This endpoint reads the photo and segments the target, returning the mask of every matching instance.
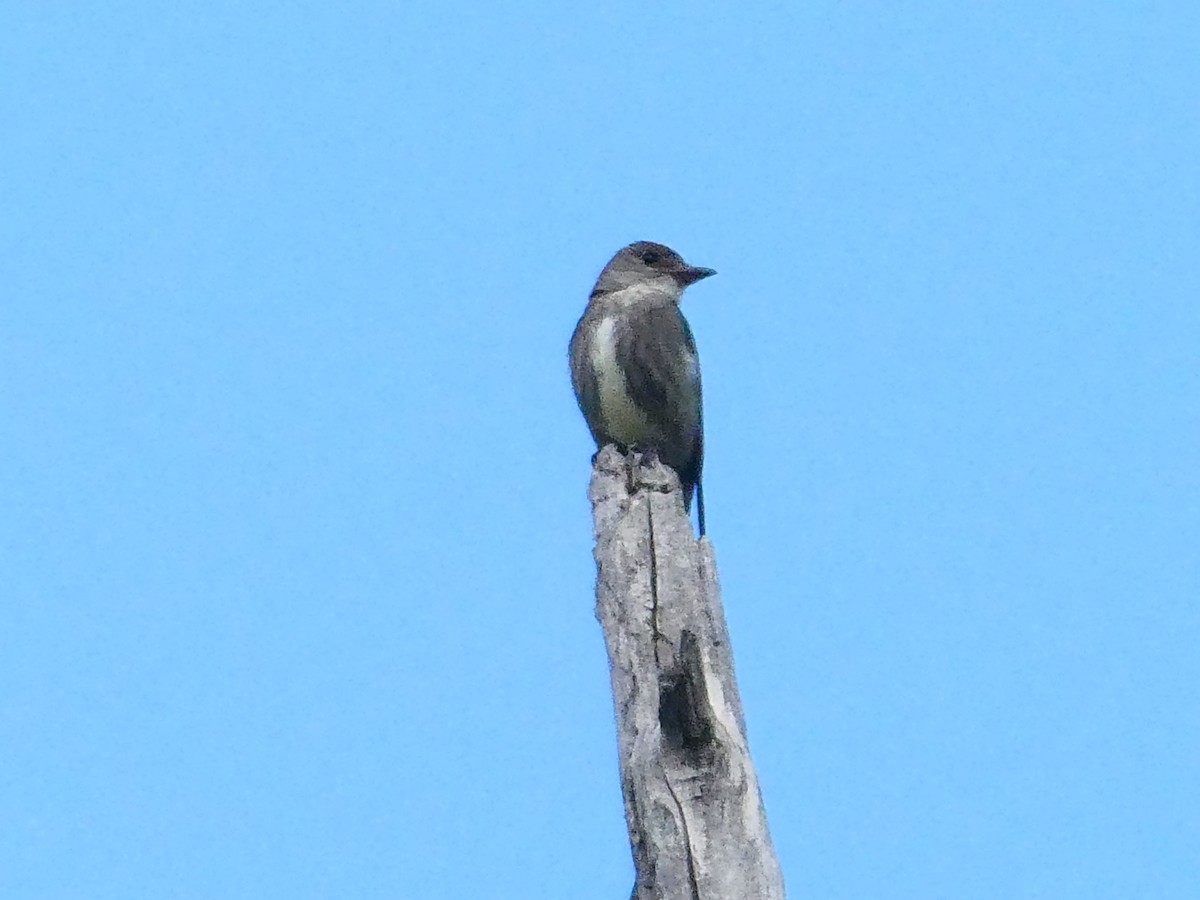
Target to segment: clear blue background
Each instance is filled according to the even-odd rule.
[[[1200,4],[1178,3],[510,3],[456,2],[6,4],[0,20],[0,895],[13,898],[624,898],[631,884],[603,642],[593,615],[588,437],[569,390],[564,348],[598,269],[628,240],[660,240],[721,275],[690,290],[685,304],[704,360],[708,428],[707,497],[754,754],[778,853],[793,898],[1197,898],[1200,882]]]

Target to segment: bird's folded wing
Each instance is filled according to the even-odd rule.
[[[645,310],[618,335],[617,351],[625,376],[630,396],[652,422],[671,424],[665,445],[658,448],[665,462],[677,469],[683,481],[694,483],[699,479],[702,454],[701,417],[701,379],[695,344],[690,328],[674,304]]]

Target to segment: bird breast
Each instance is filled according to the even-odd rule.
[[[633,402],[617,353],[617,324],[614,316],[605,316],[599,323],[594,332],[589,357],[597,380],[597,390],[602,420],[612,436],[626,446],[652,443],[660,437],[640,408]]]

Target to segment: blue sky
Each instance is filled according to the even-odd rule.
[[[568,386],[565,346],[598,269],[624,242],[652,238],[719,272],[685,300],[704,364],[707,426],[706,496],[755,760],[790,896],[822,898],[1191,898],[1200,895],[1200,364],[1200,7],[1193,3],[611,3],[8,3],[0,15],[0,398],[0,895],[17,898],[602,898],[625,897],[631,883],[603,641],[593,615],[588,436]]]

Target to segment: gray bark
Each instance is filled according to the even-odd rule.
[[[711,543],[696,539],[683,506],[678,478],[670,468],[632,453],[629,459],[607,446],[596,457],[591,485],[598,571],[596,612],[607,643],[617,725],[622,788],[636,873],[633,900],[782,900],[785,894],[749,752]]]

